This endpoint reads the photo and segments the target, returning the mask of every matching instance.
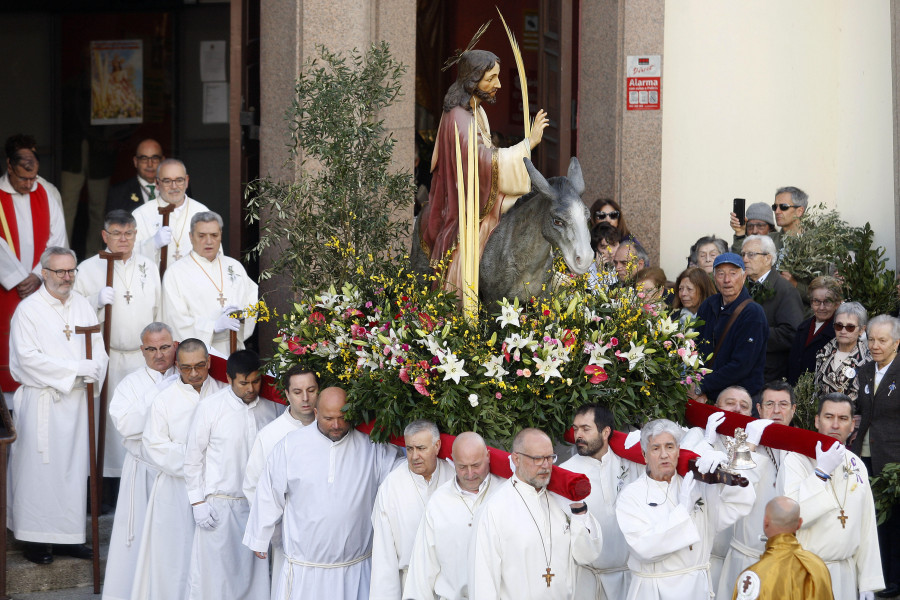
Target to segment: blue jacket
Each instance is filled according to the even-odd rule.
[[[712,363],[707,365],[713,371],[702,379],[700,387],[711,403],[716,401],[719,393],[729,386],[736,385],[744,387],[751,396],[758,395],[764,384],[764,375],[769,327],[763,308],[752,300],[742,311],[728,333]],[[698,339],[701,355],[706,356],[713,351],[735,309],[751,295],[743,288],[738,296],[731,304],[723,305],[722,294],[716,294],[706,299],[699,308],[697,318],[705,322],[699,329]]]

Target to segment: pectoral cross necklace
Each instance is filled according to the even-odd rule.
[[[66,336],[67,341],[71,340],[71,335],[75,332],[70,327],[68,322],[69,320],[69,306],[63,305],[65,312],[65,316],[57,310],[55,306],[50,302],[42,295],[41,296],[48,305],[60,318],[64,323],[65,327],[62,331]]]
[[[118,270],[114,270],[114,274],[121,280],[125,290],[124,297],[128,305],[130,302],[134,297],[130,292],[130,288],[133,282],[134,276],[135,274],[137,261],[135,260],[132,265],[131,275],[126,283],[125,276],[119,275]],[[128,272],[128,266],[126,261],[122,261],[126,276]]]
[[[219,292],[218,301],[223,308],[227,299],[226,299],[223,293],[224,283],[221,260],[217,257],[216,260],[218,262],[220,274],[220,284],[217,286],[212,278],[206,270],[196,259],[192,253],[191,258],[211,282],[215,289]]]
[[[552,546],[552,521],[550,511],[549,498],[546,492],[544,494],[547,504],[548,529],[549,545],[549,555],[543,536],[541,528],[526,501],[517,487],[517,481],[513,481],[513,486],[521,499],[533,521],[539,534],[541,540],[542,548],[546,562],[546,573],[540,576],[546,581],[547,588],[550,588],[551,580],[555,575],[551,572]]]
[[[846,521],[850,518],[845,515],[845,506],[850,485],[849,480],[845,478],[844,482],[845,484],[845,490],[843,502],[840,502],[837,497],[834,484],[834,476],[829,481],[832,493],[840,510],[840,515],[836,517],[841,523],[842,529],[846,529]]]

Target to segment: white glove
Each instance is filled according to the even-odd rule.
[[[874,600],[875,596],[873,591],[860,591],[859,598],[859,600]]]
[[[101,366],[97,361],[84,359],[86,360],[80,360],[77,369],[77,376],[83,377],[85,383],[95,383],[101,380],[102,370]]]
[[[747,442],[756,446],[760,444],[761,437],[765,428],[774,422],[773,420],[760,418],[748,423],[745,429],[747,436]]]
[[[822,451],[822,442],[817,442],[816,447],[816,454],[817,468],[825,473],[830,475],[843,461],[846,450],[845,446],[839,443],[835,442],[828,451]]]
[[[170,226],[163,226],[153,235],[153,242],[156,248],[159,249],[170,244],[172,240],[172,232]]]
[[[641,438],[641,431],[639,430],[629,432],[626,438],[624,445],[625,449],[629,449],[640,442]]]
[[[723,463],[727,464],[727,455],[723,452],[715,450],[705,452],[705,453],[699,456],[696,462],[696,466],[701,473],[712,473]]]
[[[98,294],[98,301],[100,306],[111,305],[113,304],[115,297],[115,290],[111,287],[106,286],[101,289]]]
[[[717,412],[709,416],[706,427],[705,436],[706,441],[711,445],[715,444],[717,438],[716,429],[724,422],[726,417],[724,412]]]
[[[240,322],[237,318],[229,317],[230,314],[239,311],[238,307],[230,305],[224,308],[221,315],[216,320],[214,326],[214,332],[219,333],[228,330],[239,331],[240,327]]]
[[[679,505],[685,508],[690,513],[693,507],[694,501],[693,503],[692,493],[695,486],[693,471],[689,471],[682,480],[681,487],[678,498]]]
[[[211,530],[216,528],[218,524],[218,521],[214,512],[209,504],[203,501],[202,503],[192,506],[194,520],[197,526],[203,529]]]

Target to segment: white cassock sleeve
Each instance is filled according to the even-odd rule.
[[[187,437],[184,452],[184,474],[189,503],[193,504],[203,502],[205,498],[205,491],[204,479],[206,452],[210,440],[212,424],[207,416],[202,403],[194,413]]]
[[[242,488],[245,497],[251,506],[254,502],[257,485],[260,478],[265,471],[266,463],[266,458],[261,438],[258,433],[251,449],[245,471]]]
[[[395,542],[387,507],[387,496],[390,492],[386,485],[382,484],[377,493],[371,518],[373,530],[371,581],[370,591],[376,592],[371,596],[376,600],[391,598],[399,598],[402,594],[400,577],[399,556],[400,551],[399,544]]]
[[[580,515],[570,514],[572,535],[571,540],[572,556],[577,565],[588,566],[601,555],[603,539],[601,528],[595,518],[588,512]]]
[[[282,520],[286,503],[287,489],[285,447],[283,441],[276,445],[267,460],[265,470],[259,480],[254,500],[251,505],[251,509],[242,543],[255,552],[267,552],[276,526]]]
[[[184,478],[184,456],[185,448],[183,444],[176,442],[171,439],[167,420],[165,416],[163,400],[163,396],[157,396],[152,402],[142,436],[142,443],[149,459],[162,471],[174,477]],[[179,393],[173,390],[172,393]]]
[[[215,321],[222,312],[217,312],[214,317],[198,314],[198,309],[203,311],[203,301],[197,298],[193,307],[190,298],[196,298],[196,290],[192,292],[189,280],[182,276],[180,269],[168,269],[164,276],[162,308],[162,319],[173,328],[176,333],[176,339],[184,339],[190,337],[198,338],[208,346],[212,345]]]
[[[433,523],[433,516],[427,507],[417,532],[410,558],[410,563],[405,586],[403,591],[402,600],[435,600],[436,596],[434,592],[437,576],[441,568],[439,562],[436,549],[437,545]],[[465,557],[459,557],[460,561]]]
[[[681,506],[676,506],[665,518],[653,518],[663,516],[659,511],[646,510],[638,504],[639,500],[634,494],[619,496],[616,511],[618,523],[630,550],[644,562],[653,562],[693,544],[698,544],[701,539],[699,531],[687,511]]]
[[[706,501],[709,507],[710,520],[709,525],[716,532],[720,532],[733,524],[739,519],[748,515],[752,509],[756,496],[756,488],[753,484],[746,487],[734,486],[729,486],[721,484],[700,484],[706,486],[703,490]]]
[[[123,380],[116,388],[109,404],[109,414],[113,425],[123,438],[132,438],[141,436],[147,420],[147,413],[141,399],[135,395],[136,390],[130,385],[130,381]],[[151,389],[142,393],[155,396],[155,389]]]
[[[783,464],[784,473],[783,477],[784,487],[784,494],[798,502],[802,508],[803,525],[807,528],[828,513],[836,509],[837,505],[830,492],[829,484],[820,480],[807,466],[810,462],[808,458],[794,453],[789,453],[784,457]]]
[[[16,360],[11,360],[12,376],[22,384],[39,388],[50,387],[62,393],[70,393],[75,386],[77,377],[78,360],[53,356],[44,352],[40,338],[47,325],[34,320],[31,313],[20,310],[15,313],[10,333],[11,358]],[[99,346],[99,352],[104,353],[102,337]],[[97,340],[93,338],[94,350],[98,349],[96,344]],[[33,316],[39,316],[40,312]]]
[[[483,600],[500,598],[501,584],[501,554],[500,547],[494,542],[499,542],[502,538],[502,532],[498,531],[498,527],[489,511],[483,511],[476,517],[475,530],[470,541],[468,568],[469,592],[470,598]]]
[[[29,275],[29,271],[24,267],[2,236],[2,232],[0,232],[0,285],[7,290],[11,290],[23,281]]]

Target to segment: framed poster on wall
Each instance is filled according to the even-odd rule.
[[[91,41],[90,46],[91,76],[91,125],[142,123],[143,119],[143,40],[114,40],[112,41]]]

